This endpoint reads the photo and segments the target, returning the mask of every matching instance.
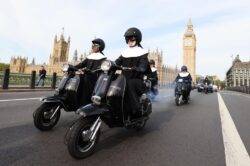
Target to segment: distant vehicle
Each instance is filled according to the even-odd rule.
[[[197,87],[197,91],[200,92],[209,93],[213,93],[214,91],[213,84],[208,84],[210,85],[206,84],[208,83],[204,84],[204,79],[202,79],[198,82]]]
[[[202,83],[198,83],[197,86],[197,90],[198,92],[202,92],[204,89],[204,84]]]
[[[218,91],[218,89],[217,85],[213,85],[213,91],[216,92]]]
[[[207,89],[208,93],[213,93],[213,84],[209,84],[207,88],[209,89]]]

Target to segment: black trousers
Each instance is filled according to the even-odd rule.
[[[144,82],[143,84],[143,80],[139,79],[128,79],[127,82],[126,94],[126,98],[125,99],[129,102],[125,102],[127,103],[127,107],[130,111],[132,114],[136,114],[140,108],[140,102],[139,100],[141,96],[145,91],[146,88]]]

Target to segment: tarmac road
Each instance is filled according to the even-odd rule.
[[[106,126],[102,126],[101,139],[94,154],[86,159],[80,160],[76,160],[70,156],[64,143],[64,137],[68,127],[77,116],[73,113],[69,113],[63,112],[60,120],[54,129],[48,132],[41,132],[34,127],[33,122],[32,113],[40,104],[39,98],[53,93],[51,92],[30,92],[8,93],[0,93],[0,165],[82,165],[86,166],[91,165],[114,166],[118,165],[156,166],[215,166],[231,165],[228,159],[228,152],[225,143],[227,131],[233,131],[224,125],[223,117],[220,106],[221,102],[218,97],[217,93],[209,94],[198,93],[194,90],[191,95],[191,100],[189,104],[177,107],[174,102],[173,89],[161,89],[157,101],[153,103],[153,112],[144,130],[139,132],[132,130],[128,130],[121,128],[116,128],[110,129]],[[235,126],[247,154],[245,161],[248,161],[250,150],[250,95],[227,91],[222,91],[220,93]],[[232,143],[237,142],[238,138],[232,140]]]

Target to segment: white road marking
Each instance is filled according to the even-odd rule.
[[[16,99],[12,99],[0,100],[0,102],[5,102],[16,101],[20,101],[33,100],[39,100],[40,98],[41,97],[37,98],[24,98]]]
[[[221,119],[222,129],[223,139],[225,151],[226,165],[227,166],[250,166],[250,158],[248,153],[242,141],[234,123],[226,106],[219,92],[218,94],[219,110]]]

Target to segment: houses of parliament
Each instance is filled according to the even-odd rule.
[[[49,63],[43,65],[47,71],[47,75],[52,75],[55,71],[59,75],[63,74],[61,70],[62,65],[67,63],[76,64],[83,60],[87,55],[86,53],[82,54],[78,57],[77,51],[74,52],[73,59],[69,61],[70,37],[66,41],[63,32],[58,39],[57,35],[54,38],[54,42],[52,52],[49,57]],[[193,31],[193,26],[190,19],[183,37],[183,65],[186,65],[188,68],[195,83],[195,66],[196,40],[195,35]],[[149,59],[153,59],[156,63],[156,67],[158,72],[159,81],[161,85],[165,85],[173,82],[177,75],[179,71],[177,67],[173,67],[167,66],[163,64],[163,52],[157,49],[153,51],[149,51]],[[35,64],[34,58],[31,63],[28,63],[28,59],[19,56],[17,57],[12,57],[10,63],[10,71],[13,73],[24,73],[29,74],[33,71],[36,71],[38,73],[42,64]]]
[[[59,40],[57,36],[55,36],[54,40],[54,44],[52,52],[52,54],[50,54],[49,61],[48,65],[44,64],[43,65],[47,71],[48,76],[49,75],[52,75],[53,72],[55,72],[59,75],[63,75],[62,74],[61,68],[63,64],[67,64],[68,63],[68,59],[70,44],[70,38],[69,36],[67,41],[66,41],[63,34],[61,34]],[[12,57],[10,63],[10,71],[14,73],[24,73],[28,74],[32,72],[30,71],[34,71],[38,72],[40,69],[42,64],[39,65],[35,64],[35,60],[33,58],[32,63],[28,64],[28,60],[29,59],[18,56],[19,57]]]

